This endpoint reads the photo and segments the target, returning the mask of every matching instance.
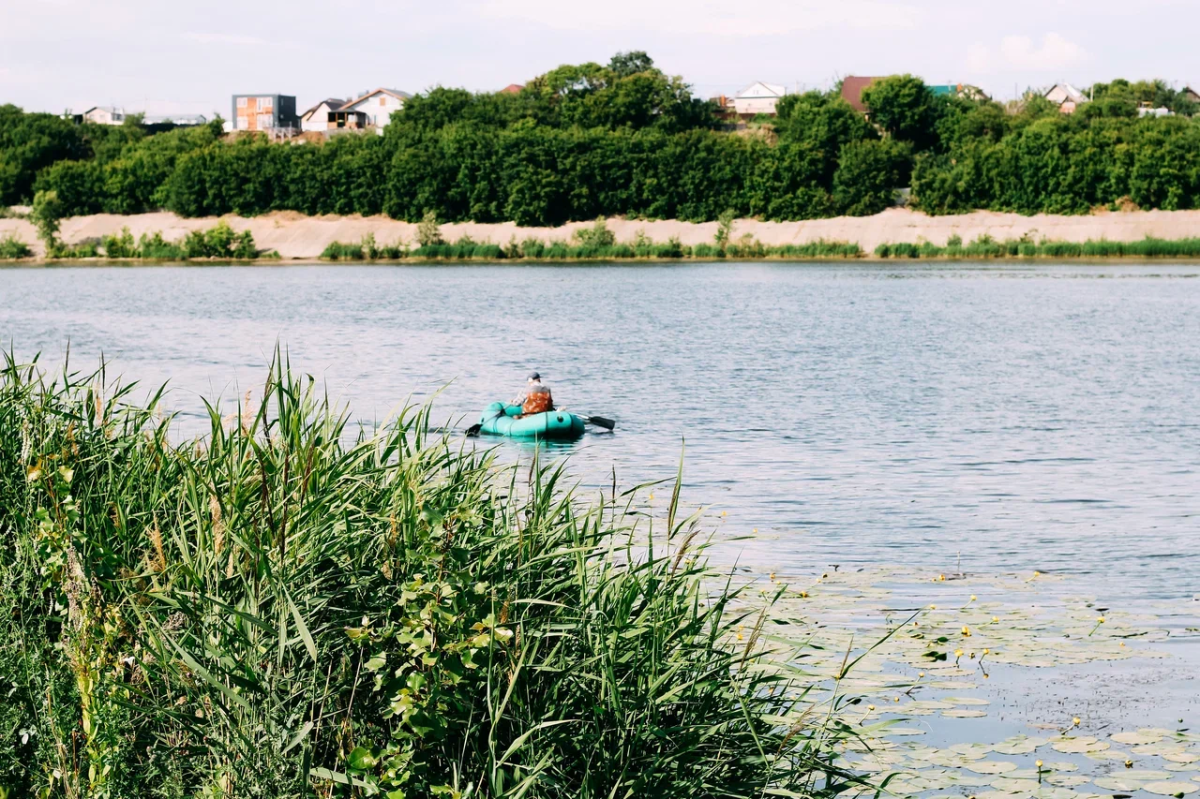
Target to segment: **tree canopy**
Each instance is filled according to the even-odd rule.
[[[1087,89],[1096,98],[1068,116],[1036,92],[1007,107],[983,98],[935,92],[911,74],[880,79],[862,93],[869,114],[858,113],[835,90],[787,95],[777,103],[777,115],[764,130],[736,131],[680,77],[665,74],[644,51],[619,52],[606,63],[564,64],[534,78],[515,94],[437,87],[411,98],[380,136],[338,135],[323,144],[269,144],[264,137],[223,135],[220,123],[159,133],[134,119],[122,126],[77,125],[51,114],[26,114],[13,106],[0,106],[0,205],[29,203],[37,191],[54,191],[65,214],[128,213],[164,208],[189,216],[293,210],[311,214],[386,214],[416,222],[432,210],[441,221],[513,221],[548,226],[602,215],[713,220],[726,211],[778,220],[877,212],[892,205],[900,188],[912,187],[912,204],[931,213],[955,213],[977,209],[1080,214],[1103,204],[1171,209],[1200,207],[1200,132],[1188,94],[1159,81],[1114,81]],[[1139,118],[1139,107],[1168,108],[1174,116]]]

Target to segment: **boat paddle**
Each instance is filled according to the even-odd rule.
[[[609,431],[613,431],[616,425],[615,421],[604,417],[596,416],[581,416],[587,424],[591,424]]]

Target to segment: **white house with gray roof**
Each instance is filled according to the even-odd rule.
[[[349,101],[336,111],[343,114],[365,114],[366,124],[381,128],[389,124],[392,113],[402,109],[406,101],[411,99],[412,95],[406,92],[390,89],[381,88],[365,93],[359,97]]]
[[[756,82],[740,91],[733,99],[733,105],[737,115],[753,117],[759,114],[776,115],[776,102],[787,94],[786,86],[770,84],[763,82]]]

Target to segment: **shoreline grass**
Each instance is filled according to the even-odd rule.
[[[966,244],[955,235],[944,247],[930,243],[882,243],[869,253],[854,243],[821,240],[802,244],[767,245],[747,237],[736,243],[685,245],[674,239],[662,244],[643,238],[631,243],[588,244],[534,239],[502,245],[475,242],[467,236],[454,243],[439,242],[411,248],[405,243],[378,245],[370,234],[357,244],[331,242],[318,257],[289,259],[289,263],[455,264],[504,263],[516,264],[734,262],[844,262],[997,260],[1030,262],[1092,259],[1099,262],[1200,261],[1200,237],[1172,240],[1149,237],[1134,241],[1089,240],[1082,242],[1019,239],[998,241],[986,235]],[[266,261],[285,262],[277,251],[258,251],[248,230],[239,235],[220,225],[210,230],[194,232],[181,242],[164,242],[160,233],[144,234],[136,242],[126,228],[120,235],[103,237],[99,243],[60,245],[56,258],[35,257],[30,247],[11,237],[0,239],[0,261],[34,265],[145,264],[195,263],[200,264],[242,264]]]
[[[410,409],[375,429],[356,428],[310,378],[297,378],[281,360],[268,374],[262,404],[232,409],[208,404],[208,434],[176,443],[159,389],[141,404],[105,374],[48,373],[8,356],[0,375],[0,693],[0,729],[14,731],[0,740],[0,790],[17,797],[320,797],[596,799],[630,795],[663,797],[832,796],[851,779],[837,764],[836,745],[856,734],[823,712],[810,714],[779,668],[759,668],[759,636],[738,644],[735,629],[766,619],[706,565],[694,518],[680,518],[678,482],[665,523],[640,520],[629,491],[588,503],[567,488],[562,468],[500,468],[487,453],[430,431],[428,409]]]

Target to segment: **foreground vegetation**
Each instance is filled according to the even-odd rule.
[[[489,457],[429,432],[427,413],[410,411],[376,430],[353,429],[312,384],[281,367],[271,370],[261,408],[243,408],[227,418],[212,404],[205,438],[177,443],[157,392],[142,406],[100,373],[51,377],[9,358],[0,377],[0,696],[0,794],[51,797],[475,797],[722,797],[831,795],[841,786],[830,753],[848,729],[801,710],[779,677],[758,668],[761,625],[730,606],[737,594],[705,568],[692,519],[677,519],[678,486],[664,527],[630,530],[630,495],[608,497],[589,507],[563,488],[560,471],[498,469]]]
[[[411,99],[380,136],[338,135],[325,144],[269,143],[264,136],[223,137],[220,123],[153,134],[134,123],[119,127],[73,124],[53,116],[0,106],[0,207],[31,202],[37,191],[57,191],[67,215],[167,209],[188,217],[290,210],[310,214],[381,214],[414,222],[432,210],[442,221],[512,222],[539,227],[608,216],[709,221],[730,209],[739,217],[791,220],[876,213],[895,204],[898,189],[912,187],[912,206],[935,214],[985,209],[1034,213],[1084,213],[1099,206],[1183,209],[1200,207],[1200,129],[1193,102],[1161,81],[1101,83],[1086,90],[1097,98],[1069,116],[1034,92],[1010,108],[985,99],[937,94],[917,78],[903,74],[880,81],[863,93],[870,120],[842,100],[839,89],[786,96],[778,105],[778,117],[753,136],[724,131],[712,103],[696,100],[683,79],[663,74],[644,53],[625,53],[604,64],[564,65],[537,77],[515,95],[437,88]],[[1177,116],[1138,118],[1142,104],[1171,109]]]

